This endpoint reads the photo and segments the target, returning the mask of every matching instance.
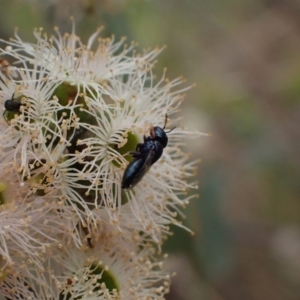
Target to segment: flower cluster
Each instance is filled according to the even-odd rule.
[[[100,29],[90,37],[87,44],[83,44],[73,29],[71,34],[61,35],[57,29],[55,36],[48,37],[39,30],[35,30],[36,44],[24,42],[17,34],[9,41],[2,41],[0,68],[0,98],[3,104],[0,123],[0,224],[0,294],[9,299],[163,299],[169,288],[170,277],[163,269],[158,254],[162,242],[169,233],[169,224],[182,225],[175,217],[193,196],[187,196],[187,191],[197,185],[192,181],[195,167],[181,148],[183,139],[188,135],[195,137],[200,135],[179,127],[175,116],[184,97],[184,93],[189,87],[178,87],[185,81],[180,78],[169,82],[164,71],[161,79],[155,82],[153,72],[156,57],[162,49],[150,50],[141,54],[135,52],[135,44],[126,45],[124,40],[117,42],[112,38],[99,38]],[[166,114],[168,119],[167,127],[171,126],[170,121],[178,126],[169,134],[169,142],[160,159],[146,172],[144,177],[134,188],[126,190],[121,188],[122,175],[132,158],[130,154],[155,125],[163,127]],[[145,160],[150,159],[146,152]]]

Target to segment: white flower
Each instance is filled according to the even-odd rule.
[[[2,294],[7,297],[12,296],[17,299],[19,295],[25,296],[31,299],[82,299],[91,300],[95,299],[112,300],[161,300],[165,294],[169,292],[170,276],[162,270],[163,262],[154,258],[155,251],[149,244],[144,243],[138,232],[133,232],[128,235],[122,234],[111,227],[101,226],[99,240],[90,247],[77,248],[72,244],[68,244],[63,247],[57,247],[47,252],[48,256],[44,258],[42,267],[38,270],[31,264],[26,264],[19,261],[18,267],[13,265],[6,272],[2,272],[0,286]]]
[[[36,29],[34,33],[37,40],[37,44],[25,43],[15,32],[15,39],[12,39],[8,42],[3,40],[8,46],[2,50],[3,54],[10,55],[16,59],[18,64],[29,66],[32,61],[39,60],[39,65],[48,70],[50,78],[56,79],[75,84],[85,93],[97,93],[102,91],[102,82],[118,76],[125,76],[135,74],[140,68],[149,69],[153,66],[153,60],[162,49],[157,49],[144,54],[141,56],[133,52],[136,45],[134,42],[129,45],[124,44],[125,38],[116,43],[114,37],[108,38],[97,38],[102,29],[100,27],[89,39],[87,45],[83,44],[80,39],[75,33],[75,27],[73,22],[73,30],[71,34],[65,34],[62,36],[56,27],[56,36],[47,37],[47,35],[43,34],[42,29]],[[94,52],[91,48],[95,48]],[[96,94],[98,99],[99,94]]]
[[[6,127],[0,132],[1,138],[1,150],[3,153],[0,160],[9,162],[13,159],[15,164],[19,167],[18,171],[24,176],[30,176],[30,164],[34,163],[42,159],[42,154],[46,147],[47,140],[62,139],[63,133],[57,119],[58,112],[63,109],[56,99],[50,98],[60,82],[48,80],[46,71],[44,69],[36,70],[38,66],[36,61],[33,69],[19,68],[17,70],[19,77],[10,81],[0,74],[1,79],[0,84],[2,97],[5,101],[9,100],[21,103],[20,109],[21,115],[10,121],[13,126]],[[4,112],[4,119],[8,118]]]
[[[161,80],[155,85],[152,72],[153,60],[158,51],[153,51],[141,56],[128,57],[131,47],[117,56],[112,56],[120,47],[121,43],[104,42],[100,39],[100,45],[94,53],[90,49],[98,33],[93,34],[87,46],[83,46],[74,32],[70,35],[58,36],[52,44],[46,39],[37,34],[38,42],[37,46],[25,43],[17,36],[17,40],[9,42],[11,48],[4,53],[10,54],[26,67],[31,62],[34,67],[40,64],[42,70],[33,72],[28,76],[23,75],[22,79],[14,84],[23,82],[24,87],[19,88],[25,97],[22,116],[17,119],[20,129],[17,135],[23,135],[16,149],[22,158],[20,169],[27,169],[25,173],[29,177],[28,160],[24,153],[28,153],[31,160],[42,162],[44,168],[38,170],[46,175],[40,188],[55,191],[54,195],[74,207],[86,227],[98,222],[90,210],[102,208],[107,209],[113,221],[118,217],[124,202],[128,202],[134,216],[143,224],[144,230],[153,230],[160,235],[158,225],[162,223],[174,223],[178,207],[186,205],[187,201],[180,198],[189,188],[196,185],[186,183],[186,179],[193,175],[194,169],[187,161],[187,155],[178,147],[183,137],[191,133],[178,127],[169,135],[169,145],[164,151],[163,157],[151,168],[142,181],[133,191],[123,192],[120,185],[122,174],[126,164],[125,158],[129,158],[128,151],[133,151],[138,140],[142,140],[142,135],[149,135],[150,126],[163,126],[166,113],[175,125],[178,121],[173,115],[179,108],[187,88],[174,89],[183,83],[183,79],[168,81],[164,74]],[[64,88],[70,91],[66,98],[61,95]],[[70,154],[67,146],[71,143],[75,144]],[[77,85],[68,85],[61,80],[66,80]],[[59,145],[55,144],[55,138],[59,139]],[[162,217],[163,222],[155,222]],[[35,177],[38,171],[34,169]],[[55,102],[56,97],[60,103]]]
[[[55,213],[56,207],[55,203],[49,201],[45,203],[45,199],[35,193],[31,180],[26,181],[24,184],[20,185],[18,174],[12,165],[1,163],[0,186],[0,194],[1,198],[0,213],[0,252],[1,258],[0,263],[1,283],[0,287],[2,295],[7,295],[8,299],[12,290],[18,289],[17,285],[25,287],[22,278],[31,278],[33,271],[39,273],[44,271],[43,261],[47,259],[52,248],[57,247],[63,236],[65,241],[72,239],[72,235],[64,235],[68,232],[73,232],[72,223],[68,222],[68,218],[65,214],[64,219],[60,217],[60,212]],[[26,293],[19,293],[24,296]]]
[[[93,248],[88,248],[85,252],[73,247],[67,248],[63,248],[62,254],[51,268],[60,285],[61,291],[61,299],[69,299],[70,295],[74,299],[112,299],[137,300],[163,299],[163,295],[169,291],[169,276],[161,270],[162,266],[162,262],[156,262],[153,258],[155,251],[150,245],[144,244],[143,249],[140,249],[141,239],[136,231],[128,235],[123,234],[104,225],[101,230],[99,241],[93,244]]]
[[[0,250],[9,263],[3,265],[6,269],[6,279],[3,286],[14,285],[15,270],[12,266],[24,258],[14,254],[19,251],[29,258],[29,265],[21,261],[25,267],[15,285],[30,286],[38,295],[39,291],[35,286],[40,286],[42,298],[53,298],[64,289],[77,297],[105,296],[117,299],[161,299],[166,289],[151,289],[152,279],[156,282],[161,275],[153,275],[153,264],[148,259],[150,251],[147,243],[156,243],[159,248],[165,236],[169,234],[169,224],[176,224],[183,227],[175,217],[194,195],[187,197],[187,190],[198,187],[193,180],[195,167],[183,149],[185,136],[196,137],[200,134],[180,127],[177,116],[186,91],[191,87],[180,87],[185,81],[181,78],[168,81],[165,70],[160,81],[155,82],[153,72],[154,60],[160,50],[155,50],[139,55],[133,51],[134,45],[119,51],[125,41],[115,43],[113,39],[99,39],[97,47],[92,51],[99,32],[94,33],[85,46],[76,35],[74,27],[72,34],[48,38],[42,35],[40,30],[35,32],[37,45],[24,42],[16,35],[0,52],[10,56],[17,67],[11,72],[0,73],[0,95],[6,110],[0,123],[0,166],[4,177],[0,179],[4,186],[10,185],[11,197],[3,190],[0,195],[3,199],[1,210],[3,222],[16,225],[11,227],[16,243],[9,243]],[[143,135],[157,142],[154,150],[143,152],[142,160],[148,161],[148,168],[140,182],[130,190],[124,190],[121,186],[122,177],[131,159],[130,151],[141,151],[136,146],[144,141]],[[95,259],[104,261],[118,278],[121,289],[108,292],[104,285],[97,286],[98,282],[90,271]],[[52,261],[61,262],[61,274],[46,272],[44,277],[39,277],[48,254],[50,269]],[[153,126],[158,126],[168,134],[168,145],[163,149],[160,141],[153,135]],[[158,155],[160,149],[163,156],[153,164],[152,155]],[[139,232],[142,238],[135,240],[131,238],[132,232]],[[152,274],[147,280],[142,277],[143,264],[147,274]],[[104,223],[113,234],[103,234]],[[70,267],[62,262],[68,261],[68,256],[74,260]],[[6,231],[0,230],[0,239],[5,240]],[[95,284],[93,289],[88,289],[87,282]],[[27,231],[18,224],[24,220]],[[58,282],[66,282],[65,286],[59,286]],[[23,238],[29,245],[19,240]],[[117,261],[108,260],[116,257]],[[84,265],[89,260],[89,266]],[[54,250],[59,246],[60,251]]]

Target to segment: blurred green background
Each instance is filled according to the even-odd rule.
[[[160,55],[157,71],[168,66],[168,78],[174,78],[184,74],[190,84],[197,83],[196,87],[189,92],[183,109],[184,125],[212,135],[189,143],[193,158],[203,160],[199,167],[199,199],[193,201],[186,211],[186,224],[196,232],[194,236],[175,228],[175,235],[165,244],[165,249],[170,255],[167,268],[178,272],[174,278],[168,300],[287,300],[300,299],[300,163],[299,159],[300,129],[300,2],[296,0],[214,0],[138,0],[71,0],[41,1],[1,0],[0,21],[0,37],[6,39],[13,35],[13,28],[18,25],[20,37],[25,40],[34,41],[32,33],[34,27],[43,27],[47,33],[53,33],[53,27],[58,25],[62,32],[71,30],[69,16],[74,15],[76,22],[76,32],[83,37],[83,42],[100,24],[105,26],[104,35],[127,36],[128,40],[139,41],[140,49],[165,45],[167,49]]]

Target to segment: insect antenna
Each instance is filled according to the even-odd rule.
[[[166,126],[168,120],[167,113],[165,115],[165,120],[164,127],[162,129],[164,130]]]
[[[166,113],[165,116],[165,120],[164,127],[162,129],[164,130],[166,126],[168,119],[168,117]],[[176,127],[175,125],[173,128],[168,131],[165,131],[165,133],[169,133],[175,129]]]
[[[165,131],[165,133],[169,133],[175,129],[176,127],[175,125],[173,128],[167,131]]]

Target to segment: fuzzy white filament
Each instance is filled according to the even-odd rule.
[[[124,191],[121,187],[121,179],[137,143],[143,142],[143,135],[148,136],[153,125],[163,127],[166,114],[172,125],[177,124],[177,114],[188,86],[179,87],[185,82],[180,78],[169,81],[164,70],[161,79],[156,82],[152,73],[155,60],[161,49],[157,49],[140,54],[135,53],[135,44],[125,45],[123,40],[115,42],[114,38],[104,39],[98,37],[100,30],[93,34],[85,46],[76,34],[74,26],[72,33],[62,35],[56,28],[56,35],[49,38],[39,30],[35,30],[36,44],[25,43],[17,34],[9,41],[2,41],[0,52],[10,58],[14,67],[11,72],[0,72],[0,98],[5,107],[0,113],[3,117],[0,122],[0,163],[1,167],[0,186],[0,266],[1,270],[0,291],[6,298],[55,299],[163,299],[169,288],[169,277],[162,271],[153,251],[154,244],[159,250],[163,240],[169,233],[169,224],[181,225],[175,218],[193,196],[187,196],[187,191],[197,185],[193,182],[194,166],[182,149],[184,136],[196,137],[200,134],[178,127],[169,134],[169,143],[160,159],[150,169],[139,184],[132,189]]]

